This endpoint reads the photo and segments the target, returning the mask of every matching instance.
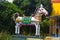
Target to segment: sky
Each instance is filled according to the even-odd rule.
[[[12,0],[6,0],[12,3],[14,1]]]

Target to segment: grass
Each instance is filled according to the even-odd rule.
[[[5,32],[0,32],[0,40],[11,40],[10,37],[11,39],[11,35],[9,33]],[[18,40],[22,38],[16,38],[13,37],[14,40],[17,40],[18,39]],[[35,40],[35,38],[30,38],[29,40],[33,40],[34,39]],[[41,40],[37,38],[36,40]],[[30,36],[30,34],[27,35]],[[26,39],[27,40],[28,40],[28,38]],[[24,31],[24,33],[25,33],[25,32]]]
[[[0,32],[0,40],[10,40],[10,34],[6,32]]]

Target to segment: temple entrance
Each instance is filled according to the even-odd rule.
[[[53,36],[57,37],[60,36],[60,16],[54,16],[50,18],[53,19],[51,20],[52,22],[51,22],[52,24],[50,25],[50,33]],[[53,20],[53,21],[52,20]]]

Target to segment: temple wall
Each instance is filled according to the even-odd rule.
[[[60,28],[58,33],[60,34]]]
[[[56,16],[60,15],[60,0],[52,0],[52,6],[53,10],[52,11],[51,16]],[[54,20],[50,18],[50,23],[52,28],[51,29],[52,34],[55,34],[56,32],[55,24],[57,24],[55,22],[57,21],[54,21]],[[60,29],[58,29],[58,34],[60,34]]]
[[[50,25],[51,29],[49,31],[53,34],[57,33],[56,32],[55,24],[55,20],[51,19],[50,20]]]

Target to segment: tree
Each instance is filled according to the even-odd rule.
[[[15,0],[14,3],[16,5],[20,8],[22,8],[20,9],[24,11],[24,13],[28,13],[27,12],[30,13],[34,13],[35,10],[37,5],[39,2],[39,0],[35,1],[37,0]],[[28,12],[28,11],[29,11],[30,12]]]
[[[40,6],[41,2],[43,4],[45,9],[48,11],[48,12],[50,16],[52,9],[52,5],[51,7],[52,3],[51,5],[51,0],[47,1],[49,0],[15,0],[14,3],[16,5],[20,8],[22,9],[20,10],[23,10],[25,12],[29,11],[29,13],[34,13],[35,9],[39,6]]]
[[[49,19],[45,19],[41,24],[41,29],[43,34],[48,34],[49,32],[50,20]]]
[[[2,31],[6,31],[12,33],[14,33],[14,25],[13,18],[12,18],[14,13],[17,12],[19,12],[21,15],[23,13],[17,6],[8,2],[1,2],[0,5],[0,33]]]

